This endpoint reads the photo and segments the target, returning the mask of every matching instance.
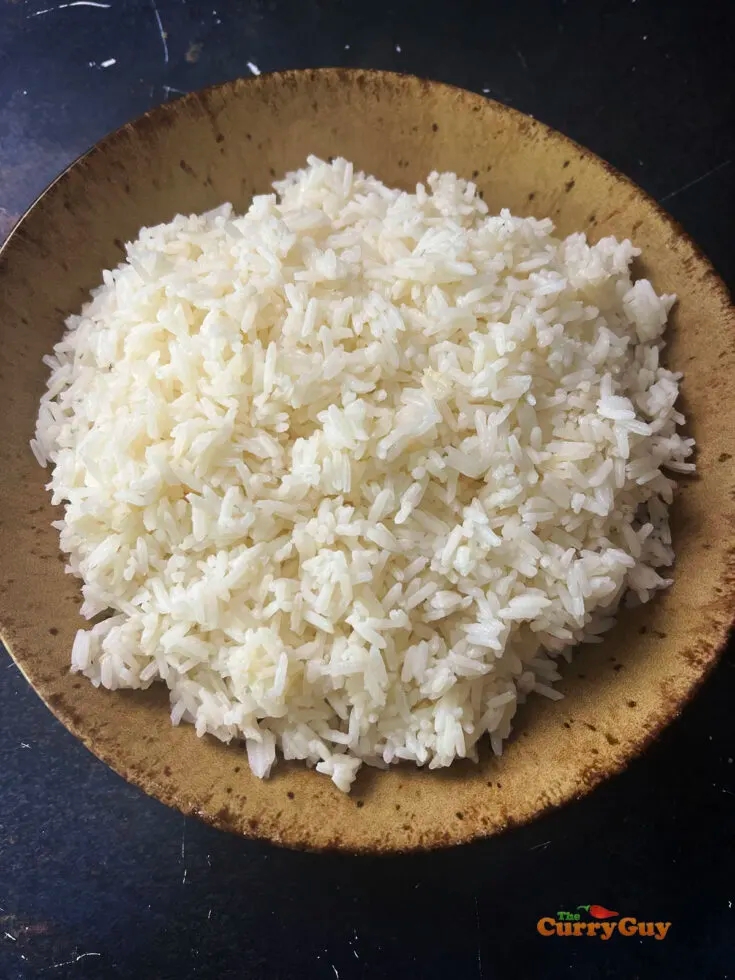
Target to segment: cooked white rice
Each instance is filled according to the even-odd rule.
[[[224,740],[244,739],[252,772],[267,777],[277,755],[304,760],[348,791],[362,762],[381,767],[402,759],[435,768],[475,754],[484,735],[499,754],[519,704],[533,691],[556,699],[557,659],[579,641],[598,642],[625,590],[642,603],[671,581],[658,570],[673,563],[667,511],[675,484],[666,472],[689,473],[693,441],[676,434],[683,417],[674,409],[680,376],[660,366],[663,333],[674,296],[657,296],[648,280],[631,281],[629,266],[638,249],[609,237],[590,247],[582,233],[555,240],[551,221],[489,214],[473,183],[435,172],[411,194],[388,188],[341,158],[330,164],[311,157],[305,170],[290,175],[238,217],[229,206],[141,231],[122,264],[104,280],[47,361],[52,373],[40,409],[33,449],[41,464],[51,463],[53,501],[66,507],[58,527],[70,572],[83,579],[83,616],[103,620],[76,635],[71,667],[106,688],[144,688],[162,679],[171,691],[172,719]]]

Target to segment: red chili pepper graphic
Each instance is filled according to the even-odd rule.
[[[590,916],[596,919],[607,919],[612,917],[616,917],[620,914],[616,911],[610,910],[603,906],[594,904],[589,906],[579,906],[577,907],[588,911]]]

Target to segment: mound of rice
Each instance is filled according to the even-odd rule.
[[[435,172],[411,194],[389,188],[345,162],[309,158],[306,169],[289,175],[239,217],[228,206],[141,231],[122,265],[110,272],[47,360],[52,373],[40,409],[33,452],[53,469],[50,489],[66,517],[57,523],[69,571],[83,579],[83,615],[96,622],[73,643],[72,668],[104,688],[144,688],[161,679],[170,689],[173,724],[186,721],[224,741],[244,739],[252,772],[267,777],[277,755],[307,761],[347,792],[362,762],[381,767],[403,759],[434,769],[475,754],[484,735],[499,754],[518,706],[532,691],[556,699],[557,659],[580,641],[599,642],[625,592],[642,603],[671,581],[659,572],[673,561],[667,511],[675,484],[667,473],[689,473],[692,441],[677,434],[678,375],[660,366],[663,333],[674,296],[657,296],[647,280],[631,281],[632,243],[606,238],[591,247],[582,233],[555,240],[552,221],[489,215],[472,182]]]

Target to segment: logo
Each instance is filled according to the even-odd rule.
[[[615,933],[624,937],[635,937],[652,938],[659,941],[665,938],[671,926],[671,922],[640,921],[634,917],[628,916],[621,917],[618,912],[597,904],[577,906],[577,912],[558,911],[555,917],[548,916],[540,918],[535,926],[540,936],[583,937],[595,937],[607,942]]]

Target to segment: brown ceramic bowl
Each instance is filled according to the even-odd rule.
[[[22,672],[54,713],[96,755],[156,798],[221,827],[294,846],[387,852],[457,843],[529,820],[546,809],[579,796],[622,767],[675,716],[714,663],[727,635],[735,599],[734,577],[735,338],[733,313],[725,288],[694,244],[641,190],[590,153],[534,120],[479,96],[452,87],[388,73],[321,69],[277,74],[226,84],[160,107],[103,140],[54,182],[24,217],[0,255],[0,381],[4,398],[0,466],[0,619],[2,634]],[[265,191],[273,177],[302,165],[308,153],[345,156],[390,184],[410,186],[436,168],[475,178],[491,208],[555,218],[561,233],[585,229],[593,240],[607,234],[631,238],[644,249],[644,268],[658,290],[679,294],[670,335],[669,364],[686,372],[683,399],[699,449],[699,476],[683,484],[675,508],[676,582],[659,600],[625,617],[601,646],[583,649],[565,672],[563,702],[536,701],[523,711],[504,755],[438,773],[406,768],[362,772],[350,796],[343,796],[324,776],[282,763],[266,783],[251,777],[242,748],[196,737],[191,727],[170,727],[166,691],[108,693],[69,673],[70,647],[78,626],[79,582],[63,573],[45,480],[28,447],[46,375],[41,359],[61,336],[64,319],[123,255],[122,243],[144,225],[169,220],[178,212],[202,211],[227,200],[245,210],[253,193]]]

